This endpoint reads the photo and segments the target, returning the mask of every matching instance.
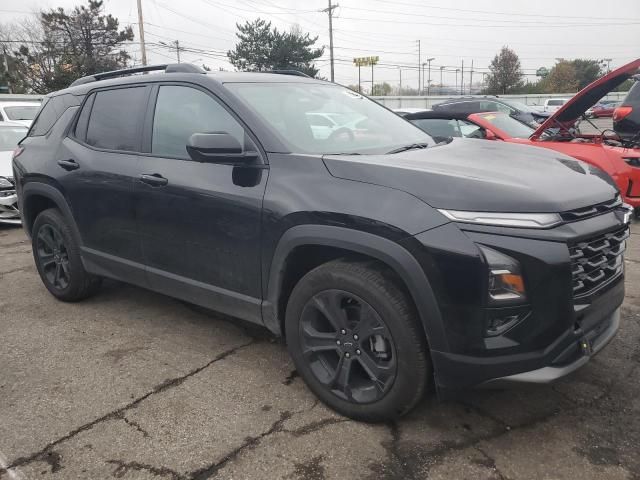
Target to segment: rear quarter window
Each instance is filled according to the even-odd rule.
[[[79,105],[83,98],[70,94],[65,94],[45,99],[33,123],[29,133],[29,137],[38,136],[42,136],[47,134],[66,110],[70,107]]]

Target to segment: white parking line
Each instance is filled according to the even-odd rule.
[[[14,469],[7,469],[7,461],[3,453],[1,451],[0,454],[0,468],[5,469],[7,474],[11,480],[25,480],[25,478],[21,473]]]

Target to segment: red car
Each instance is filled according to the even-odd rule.
[[[625,202],[636,208],[636,214],[640,213],[640,148],[626,148],[614,132],[607,130],[597,134],[581,134],[575,127],[576,121],[580,119],[589,106],[640,70],[640,58],[593,82],[578,93],[551,116],[536,130],[520,122],[501,112],[468,113],[442,110],[410,114],[405,117],[438,140],[453,137],[480,138],[532,145],[558,151],[598,167],[608,173],[616,183]]]
[[[608,117],[612,117],[615,109],[622,103],[620,101],[608,100],[600,101],[586,112],[588,117],[595,118]]]

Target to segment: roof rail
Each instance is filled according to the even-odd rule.
[[[309,78],[313,78],[308,75],[300,71],[291,69],[280,69],[276,70],[267,71],[264,73],[269,73],[287,75],[297,76]]]
[[[80,78],[74,81],[70,86],[75,86],[84,84],[105,79],[145,72],[154,71],[163,71],[166,73],[206,73],[202,68],[188,63],[182,63],[180,64],[165,64],[145,66],[141,66],[106,72],[98,73]]]

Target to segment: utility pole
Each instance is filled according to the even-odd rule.
[[[460,69],[456,68],[455,72],[456,76],[455,85],[455,90],[457,93],[458,85],[458,71],[459,73]]]
[[[138,18],[139,31],[141,52],[142,63],[145,67],[147,64],[146,49],[145,45],[144,32],[144,27],[142,9],[142,0],[137,0]]]
[[[471,63],[470,78],[470,87],[469,91],[470,95],[472,95],[473,81],[473,58]]]
[[[462,60],[461,80],[461,95],[464,95],[464,60]]]
[[[421,87],[423,94],[425,90],[424,85],[425,79],[424,68],[426,64],[424,61],[421,65],[422,71],[421,69],[422,76],[422,80]]]
[[[421,71],[420,73],[421,65],[421,47],[420,40],[417,40],[418,50],[418,72],[419,76],[418,81],[418,97],[421,93]]]
[[[435,58],[432,57],[427,59],[428,69],[427,89],[427,96],[431,95],[430,94],[430,87],[431,79],[430,75],[431,67],[430,68],[431,63]]]
[[[175,47],[177,58],[177,63],[180,63],[180,53],[181,49],[179,45],[179,40],[175,40],[169,44],[163,41],[159,41],[160,44],[168,48],[174,49],[173,48]]]
[[[401,97],[402,93],[402,71],[401,67],[398,67],[399,71],[399,91],[398,93]]]
[[[440,94],[442,94],[443,84],[443,71],[445,68],[445,66],[440,66]]]
[[[330,78],[331,82],[334,82],[334,63],[333,40],[333,35],[332,22],[333,10],[339,6],[338,4],[332,6],[332,0],[328,0],[328,8],[321,10],[323,12],[327,12],[329,17],[329,28],[330,50]]]

